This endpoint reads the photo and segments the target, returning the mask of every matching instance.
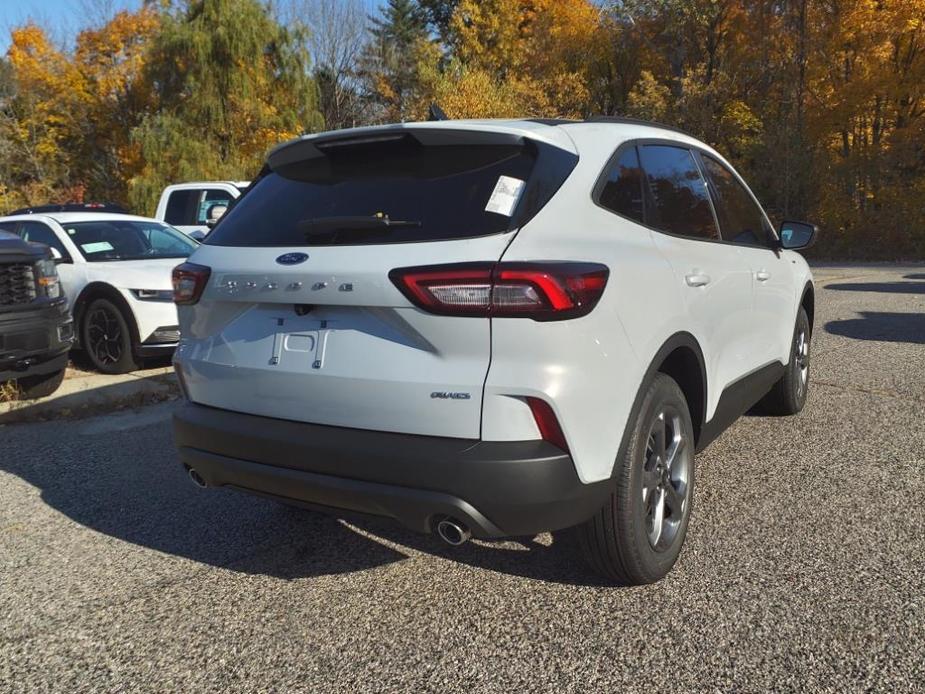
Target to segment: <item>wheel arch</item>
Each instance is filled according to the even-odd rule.
[[[694,430],[695,441],[699,443],[706,416],[707,404],[707,380],[705,362],[701,348],[695,337],[686,331],[671,336],[657,352],[647,372],[645,383],[649,382],[655,373],[662,373],[669,376],[678,383],[687,401]]]
[[[137,324],[134,313],[128,303],[119,291],[111,285],[104,282],[96,281],[88,284],[83,288],[73,304],[73,315],[77,331],[76,344],[82,348],[82,323],[84,312],[92,301],[102,298],[112,301],[122,312],[128,324],[133,345],[138,345],[140,341]]]
[[[669,337],[656,352],[644,374],[631,409],[616,460],[620,460],[624,457],[631,438],[632,429],[638,417],[647,388],[657,374],[662,373],[671,377],[677,382],[688,403],[694,432],[695,444],[698,450],[705,422],[708,386],[705,362],[701,347],[694,336],[687,332],[678,332]]]

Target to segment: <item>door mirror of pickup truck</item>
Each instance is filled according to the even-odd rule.
[[[804,222],[790,221],[783,221],[780,226],[779,230],[780,244],[782,249],[796,250],[808,248],[814,243],[819,230],[815,225]]]
[[[56,247],[50,246],[50,250],[52,257],[53,263],[57,264],[69,262]]]

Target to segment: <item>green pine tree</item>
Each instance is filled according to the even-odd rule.
[[[426,15],[414,0],[389,0],[379,16],[370,18],[371,41],[363,61],[364,67],[362,72],[368,86],[368,97],[381,107],[380,120],[393,121],[407,120],[419,86],[417,56],[417,45],[429,37]]]

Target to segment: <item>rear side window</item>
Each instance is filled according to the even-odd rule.
[[[600,205],[620,215],[636,221],[640,223],[644,223],[643,175],[640,166],[636,148],[632,146],[625,149],[608,173],[608,177],[600,193],[598,200]]]
[[[701,158],[707,175],[712,183],[715,192],[714,201],[723,240],[741,244],[766,246],[768,241],[768,224],[762,211],[749,193],[730,170],[709,155],[702,154]]]
[[[71,257],[53,230],[44,223],[27,221],[21,223],[18,234],[26,241],[43,244],[58,250],[62,257],[66,259]]]
[[[639,148],[641,165],[644,171],[650,195],[647,219],[649,226],[676,235],[702,239],[718,239],[719,235],[706,186],[691,152],[687,148],[667,145],[644,145]]]
[[[462,239],[501,233],[520,226],[546,203],[573,169],[578,157],[554,147],[527,141],[516,144],[423,144],[410,135],[325,148],[321,155],[290,163],[258,179],[207,238],[209,245],[252,246],[296,246],[378,244]]]
[[[178,226],[204,226],[214,206],[227,207],[233,199],[232,195],[223,189],[191,189],[189,190],[176,190],[171,192],[168,198],[165,220],[168,224]]]

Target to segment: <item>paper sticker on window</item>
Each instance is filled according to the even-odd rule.
[[[499,177],[495,187],[485,208],[486,211],[495,213],[510,217],[513,213],[525,185],[523,180],[503,175]]]
[[[107,241],[102,241],[86,244],[82,244],[81,247],[84,252],[89,254],[109,251],[113,250],[113,246]]]

